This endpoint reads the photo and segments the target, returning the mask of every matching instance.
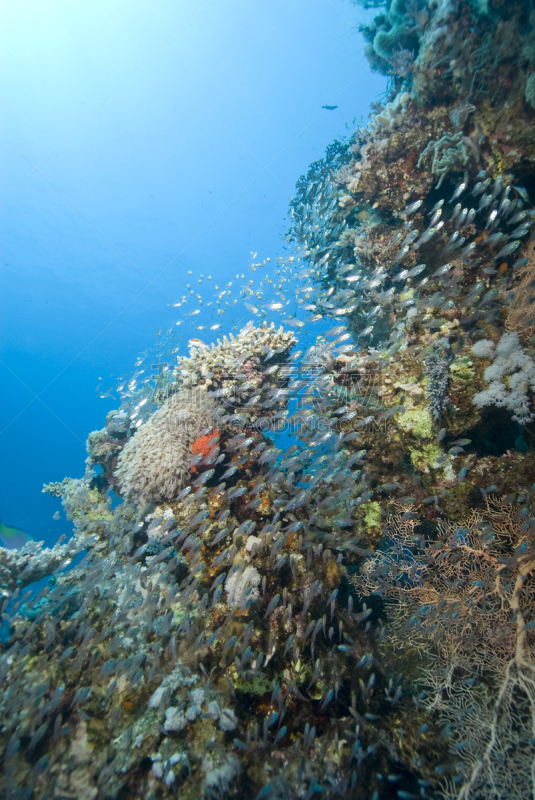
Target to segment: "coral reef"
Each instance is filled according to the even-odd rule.
[[[43,548],[43,542],[30,542],[26,544],[19,550],[14,549],[0,548],[0,593],[5,597],[15,597],[15,592],[50,575],[59,569],[67,566],[84,547],[84,543],[71,538],[70,543],[64,544],[59,543],[50,548]]]
[[[371,65],[388,76],[387,98],[348,142],[336,141],[297,183],[288,235],[297,284],[296,301],[311,330],[300,340],[281,326],[252,324],[209,348],[196,340],[144,390],[131,383],[102,429],[89,435],[87,474],[44,487],[62,502],[75,527],[72,544],[2,553],[4,594],[0,664],[4,769],[0,784],[7,797],[182,798],[434,798],[477,800],[529,797],[533,794],[535,508],[533,280],[535,265],[532,231],[535,151],[533,91],[535,13],[528,2],[396,0],[366,3],[380,12],[364,30]],[[276,301],[250,313],[281,312],[288,325],[303,326],[278,288]],[[48,575],[44,588],[19,596],[24,585]]]

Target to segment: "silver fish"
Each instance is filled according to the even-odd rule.
[[[510,234],[510,238],[521,238],[526,235],[529,231],[532,223],[530,222],[526,222],[519,226]]]
[[[450,203],[452,202],[460,196],[465,190],[468,184],[464,181],[459,184],[454,193],[450,199]]]
[[[527,210],[523,210],[515,214],[508,220],[507,224],[510,226],[525,219],[528,214]]]
[[[426,266],[425,264],[419,264],[413,268],[409,271],[407,277],[411,278],[415,277],[425,270]]]
[[[450,221],[453,221],[458,215],[461,212],[462,206],[461,202],[457,203],[453,211]]]
[[[481,199],[478,207],[478,211],[482,211],[486,209],[491,204],[492,200],[492,195],[490,194],[484,194]]]
[[[418,200],[410,204],[403,212],[402,211],[400,216],[404,217],[409,215],[413,213],[418,210],[421,206],[423,202],[422,200]]]
[[[477,242],[472,242],[465,248],[461,251],[460,255],[463,259],[465,258],[473,252],[477,246]]]
[[[406,245],[410,245],[419,234],[419,233],[418,229],[413,229],[405,238],[402,243],[402,248]]]
[[[405,269],[392,278],[393,281],[398,281],[403,280],[407,278],[409,274],[409,271]]]
[[[430,213],[432,214],[441,209],[444,203],[444,199],[442,199],[438,201],[433,208],[432,208]]]
[[[505,234],[501,232],[495,232],[497,233],[493,234],[486,239],[486,244],[487,244],[492,247],[499,243],[501,240],[505,238]]]
[[[462,227],[468,215],[468,209],[466,206],[461,212],[458,218],[457,222],[458,228]]]
[[[405,258],[409,251],[409,245],[406,245],[400,249],[396,255],[394,259],[394,263],[401,261]]]
[[[439,207],[434,214],[430,223],[429,227],[431,227],[435,225],[439,219],[442,213],[442,209],[443,208]]]
[[[452,262],[450,262],[442,266],[433,273],[433,277],[443,275],[450,271],[450,269],[454,266]]]
[[[503,175],[501,174],[496,177],[492,193],[492,198],[495,199],[500,193],[502,189],[503,185]]]
[[[430,240],[436,232],[437,228],[433,227],[426,230],[422,235],[415,243],[413,246],[413,249],[416,249],[422,245]]]
[[[499,206],[499,213],[503,215],[504,216],[506,216],[512,204],[512,201],[506,196],[504,196]]]
[[[485,229],[486,229],[492,226],[496,219],[498,215],[498,210],[494,209],[489,216],[488,219]]]
[[[490,177],[485,180],[476,184],[472,192],[472,195],[476,196],[484,192],[491,183],[491,179]]]
[[[477,212],[474,208],[471,208],[468,213],[466,221],[466,226],[470,225],[473,221],[475,217]]]
[[[529,202],[529,197],[528,193],[524,187],[516,186],[512,186],[519,195],[525,203]]]
[[[458,238],[460,234],[459,230],[456,230],[452,235],[448,241],[445,249],[448,249],[452,247],[452,246]]]
[[[505,257],[511,254],[522,244],[517,240],[509,243],[498,252],[494,257],[496,260],[502,257]]]

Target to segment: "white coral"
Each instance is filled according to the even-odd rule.
[[[240,570],[228,576],[225,583],[225,589],[228,596],[227,601],[230,608],[233,608],[244,603],[247,598],[252,598],[253,601],[259,599],[259,592],[257,588],[261,581],[261,577],[256,568],[249,566],[242,570]]]
[[[187,725],[186,716],[185,718],[184,712],[176,707],[170,706],[165,712],[164,732],[169,733],[180,733]]]
[[[480,408],[492,405],[506,408],[512,412],[513,420],[524,426],[535,417],[530,409],[529,390],[535,391],[535,363],[531,357],[523,351],[518,335],[514,332],[503,334],[494,352],[494,344],[488,340],[481,340],[473,346],[472,353],[477,357],[493,359],[493,363],[485,370],[484,376],[489,385],[487,389],[475,394],[473,398],[473,404]]]
[[[475,356],[479,358],[483,358],[493,360],[495,356],[495,345],[491,340],[483,339],[474,344],[472,348],[472,352]]]

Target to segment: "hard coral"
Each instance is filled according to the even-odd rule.
[[[191,446],[204,430],[213,424],[212,405],[208,402],[196,403],[181,394],[176,394],[167,400],[134,435],[127,443],[119,456],[116,474],[123,495],[137,503],[157,502],[172,499],[182,487],[188,473],[188,465],[191,460]]]

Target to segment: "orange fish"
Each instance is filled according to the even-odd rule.
[[[206,349],[206,350],[210,349],[208,345],[201,340],[197,338],[193,338],[189,339],[188,344],[191,347],[196,347],[202,349]]]

